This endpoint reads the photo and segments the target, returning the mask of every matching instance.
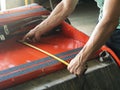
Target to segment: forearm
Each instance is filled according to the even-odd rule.
[[[41,28],[39,29],[44,28],[44,31],[46,31],[50,30],[61,23],[69,14],[70,16],[70,14],[74,9],[76,5],[77,4],[77,0],[70,1],[70,3],[67,3],[68,0],[66,0],[66,3],[65,1],[61,1],[55,8],[51,13],[49,17],[40,24],[37,26],[39,27]],[[76,2],[73,3],[73,1],[76,1]],[[70,6],[72,7],[69,7]]]
[[[106,22],[102,21],[99,23],[98,24],[95,29],[91,36],[86,44],[83,48],[81,52],[79,52],[83,54],[84,57],[85,55],[85,59],[82,59],[86,61],[87,60],[92,56],[93,56],[93,55],[96,51],[100,49],[101,46],[105,44],[105,43],[108,39],[112,33],[115,29],[118,24],[118,22],[116,21],[110,21]]]

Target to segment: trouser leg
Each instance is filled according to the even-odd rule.
[[[120,58],[120,30],[116,29],[118,30],[115,30],[109,39],[106,43],[106,45],[114,51],[119,58]]]

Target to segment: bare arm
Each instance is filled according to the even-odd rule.
[[[28,38],[32,38],[33,41],[39,41],[41,35],[46,32],[50,30],[61,23],[74,9],[76,5],[78,0],[62,0],[55,8],[51,13],[49,17],[40,24],[37,26],[27,34],[24,38],[24,40]]]
[[[118,22],[120,15],[120,0],[105,0],[104,6],[103,9],[103,15],[102,19],[96,26],[91,36],[86,44],[76,57],[71,61],[68,67],[68,69],[71,73],[78,74],[78,75],[82,73],[83,72],[84,64],[91,56],[92,55],[104,44],[105,44],[105,43],[108,39],[112,33],[116,28],[118,24]]]
[[[62,0],[55,8],[47,19],[40,24],[40,27],[42,24],[42,27],[45,26],[46,30],[50,30],[48,29],[51,28],[52,26],[52,28],[56,26],[61,23],[61,21],[65,19],[69,14],[70,16],[70,14],[74,9],[77,3],[77,0]],[[47,24],[49,26],[46,27],[46,26]]]
[[[83,50],[85,51],[83,52],[87,52],[89,51],[89,53],[87,53],[87,57],[89,58],[90,54],[92,54],[96,51],[104,44],[105,44],[105,43],[108,39],[112,33],[116,28],[118,24],[120,13],[120,0],[105,0],[104,6],[103,9],[103,15],[102,19],[97,25],[95,28],[95,29],[92,34],[89,40],[85,46]]]

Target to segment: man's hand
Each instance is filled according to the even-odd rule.
[[[43,30],[41,30],[37,25],[35,28],[31,30],[25,35],[23,39],[24,41],[33,42],[39,42],[40,40],[41,35],[44,33]]]
[[[78,54],[79,55],[75,55],[77,56],[73,59],[72,59],[67,68],[70,72],[71,73],[79,76],[80,75],[84,73],[87,68],[86,64],[85,63],[85,62],[80,61],[84,59],[83,58],[82,56]]]

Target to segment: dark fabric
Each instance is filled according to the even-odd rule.
[[[110,48],[116,53],[119,58],[120,58],[120,29],[116,29],[113,33],[110,38],[106,43],[106,45]]]
[[[8,39],[9,36],[13,36],[21,33],[26,33],[37,25],[42,22],[45,18],[41,16],[33,16],[35,17],[22,18],[24,19],[17,20],[4,25],[0,25],[0,41],[4,41],[4,40]],[[8,32],[8,34],[5,33]],[[5,27],[6,25],[6,29]]]

